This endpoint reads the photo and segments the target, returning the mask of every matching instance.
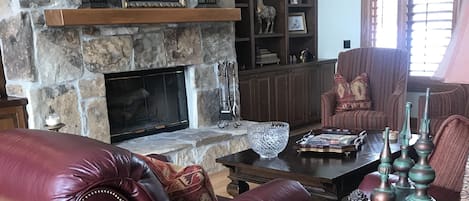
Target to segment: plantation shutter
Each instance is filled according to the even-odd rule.
[[[386,0],[366,0],[362,2],[362,47],[381,47],[396,48],[398,43],[399,25],[398,8],[400,4],[400,0],[399,1],[393,0],[394,1]]]
[[[451,37],[453,26],[453,11],[454,10],[453,0],[408,0],[407,8],[408,12],[407,31],[407,48],[409,49],[411,57],[410,60],[410,76],[432,76],[442,59]]]
[[[364,0],[362,1],[362,5],[361,12],[362,10],[361,33],[361,47],[375,47],[376,43],[376,38],[377,16],[377,1],[379,0]]]

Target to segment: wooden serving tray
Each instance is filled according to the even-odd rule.
[[[363,132],[359,134],[355,133],[355,132],[335,130],[332,131],[332,133],[330,129],[326,130],[312,131],[310,135],[305,135],[302,139],[297,142],[298,146],[297,152],[308,152],[331,153],[348,153],[352,152],[357,151],[357,147],[361,144],[362,140],[357,140],[361,142],[357,142],[356,138],[363,138],[366,134]]]

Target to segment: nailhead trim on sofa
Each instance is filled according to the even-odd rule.
[[[92,197],[97,195],[100,194],[106,194],[110,195],[118,201],[129,201],[121,195],[120,194],[108,189],[98,188],[99,189],[95,189],[88,192],[83,196],[81,196],[83,197],[77,200],[80,201],[85,201]]]

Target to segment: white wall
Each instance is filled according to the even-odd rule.
[[[337,58],[339,52],[344,50],[343,45],[343,40],[351,40],[351,48],[356,48],[360,47],[361,17],[361,0],[318,0],[318,58]]]

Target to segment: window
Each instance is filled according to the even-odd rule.
[[[410,76],[431,76],[438,66],[444,54],[451,37],[452,30],[454,22],[453,21],[458,3],[458,0],[398,0],[394,1],[384,0],[364,0],[362,3],[362,46],[381,47],[407,48],[411,54],[410,63]]]

